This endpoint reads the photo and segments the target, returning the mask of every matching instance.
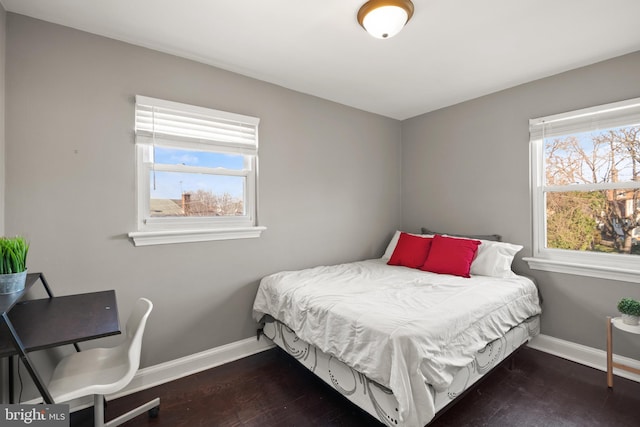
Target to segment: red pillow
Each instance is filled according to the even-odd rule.
[[[403,266],[413,268],[418,268],[425,262],[430,250],[432,238],[425,238],[405,233],[401,233],[392,255],[387,264],[392,265]]]
[[[433,239],[430,251],[426,260],[420,269],[426,271],[443,274],[449,274],[469,278],[470,267],[481,241],[476,240],[453,238],[436,235]]]

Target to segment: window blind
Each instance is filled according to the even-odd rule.
[[[529,127],[531,140],[536,140],[549,137],[557,137],[572,134],[579,132],[594,131],[625,126],[640,126],[640,98],[628,100],[604,105],[546,117],[530,120]]]
[[[211,144],[229,151],[247,154],[256,154],[258,146],[258,118],[206,108],[137,95],[135,109],[135,125],[136,143],[148,144],[161,143],[170,144],[178,142],[187,143]]]

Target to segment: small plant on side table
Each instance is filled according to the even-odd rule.
[[[622,313],[623,323],[631,325],[638,325],[640,320],[640,302],[631,298],[623,298],[619,302],[617,307],[619,312]]]

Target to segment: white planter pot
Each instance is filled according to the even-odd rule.
[[[622,319],[624,324],[637,326],[640,322],[640,317],[626,314],[622,313]]]

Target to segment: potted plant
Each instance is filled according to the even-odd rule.
[[[27,272],[26,261],[29,245],[23,237],[16,237],[12,238],[2,237],[0,240],[0,294],[7,294],[17,292],[24,289],[25,285]]]
[[[624,298],[619,301],[617,308],[621,314],[622,312],[623,323],[630,325],[638,325],[640,320],[640,303],[636,300],[629,298]]]

